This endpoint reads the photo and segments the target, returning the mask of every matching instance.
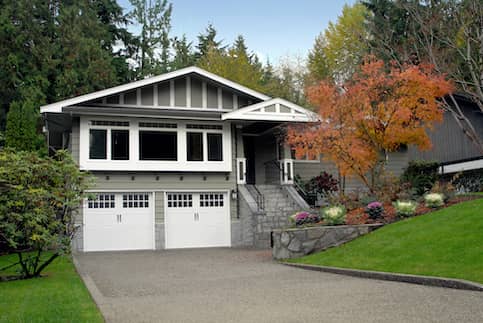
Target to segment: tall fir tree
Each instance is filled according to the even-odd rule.
[[[171,27],[171,22],[172,4],[165,0],[130,0],[133,9],[130,15],[141,28],[141,32],[138,38],[137,63],[138,77],[143,78],[168,71],[169,67],[169,62],[170,40],[169,35]]]
[[[186,35],[183,35],[181,38],[175,37],[171,41],[174,53],[173,58],[170,64],[171,70],[175,70],[186,67],[194,65],[196,60],[194,50],[193,52],[192,43],[187,41]]]

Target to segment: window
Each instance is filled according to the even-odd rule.
[[[208,151],[208,161],[222,161],[223,159],[222,142],[222,134],[207,133]]]
[[[187,135],[187,160],[190,161],[203,161],[203,133],[188,132]]]
[[[111,130],[111,160],[129,160],[129,130]]]
[[[89,139],[89,159],[106,159],[107,155],[107,130],[101,129],[91,129]]]
[[[114,194],[97,194],[95,198],[94,199],[90,198],[88,200],[88,208],[94,208],[96,209],[101,208],[114,208],[115,206],[115,198]]]
[[[223,207],[224,205],[224,194],[222,193],[210,193],[208,194],[200,194],[200,207]]]
[[[175,132],[142,131],[139,131],[140,160],[177,160],[177,133]]]
[[[192,194],[171,193],[170,193],[168,194],[167,195],[167,201],[168,205],[167,206],[171,208],[191,207],[193,206],[192,199],[193,201]]]
[[[133,193],[131,194],[123,194],[123,208],[148,208],[149,206],[149,195],[145,193]]]

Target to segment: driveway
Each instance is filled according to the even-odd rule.
[[[107,322],[291,322],[483,322],[483,293],[357,278],[304,270],[281,265],[271,260],[270,251],[245,249],[198,249],[184,250],[102,253],[89,253],[76,255],[78,267],[101,310]]]

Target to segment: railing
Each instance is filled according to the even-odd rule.
[[[256,186],[257,185],[251,185],[251,187],[253,187],[256,197],[257,206],[259,211],[263,211],[265,208],[265,200],[264,196],[259,190]]]
[[[311,207],[315,206],[317,198],[317,194],[307,192],[303,187],[300,178],[296,177],[294,177],[294,186],[297,191],[300,195],[307,203]]]

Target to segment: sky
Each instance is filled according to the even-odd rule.
[[[197,35],[204,30],[209,23],[213,24],[224,44],[231,44],[239,34],[243,35],[250,50],[256,53],[263,62],[269,61],[275,64],[288,57],[297,57],[305,58],[308,52],[312,47],[315,39],[327,26],[330,21],[335,21],[342,11],[343,4],[353,4],[356,0],[244,0],[240,1],[216,0],[172,0],[173,7],[171,36],[181,36],[186,33],[187,39],[196,43]],[[129,0],[118,0],[119,4],[127,11],[131,10]],[[131,27],[132,31],[136,31],[135,27]]]

